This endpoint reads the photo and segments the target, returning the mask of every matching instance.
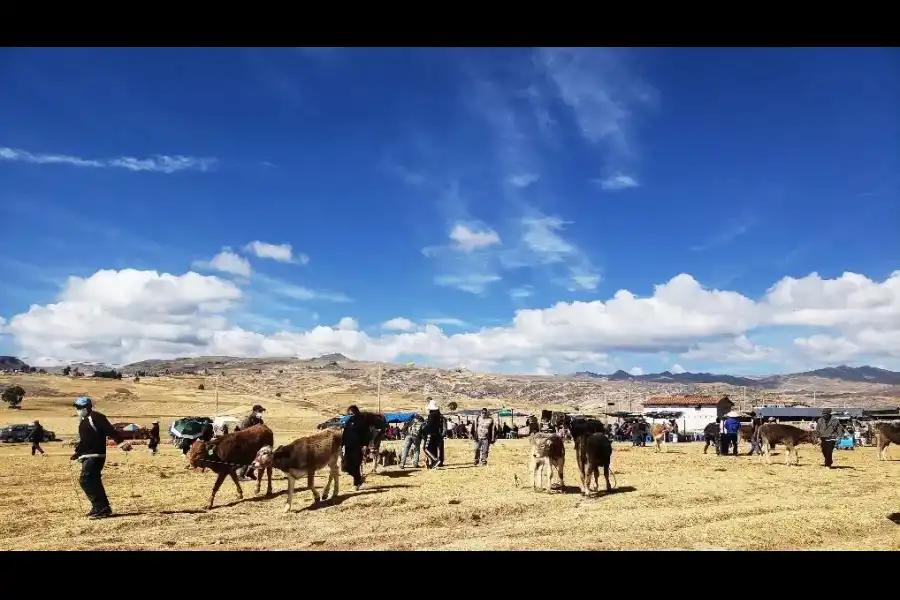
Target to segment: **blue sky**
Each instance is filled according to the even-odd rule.
[[[900,345],[900,250],[896,236],[900,219],[900,50],[856,49],[65,49],[0,50],[0,213],[7,230],[1,239],[0,351],[42,362],[88,359],[116,361],[192,353],[313,354],[337,350],[356,357],[530,372],[684,369],[760,373],[846,363],[897,367]],[[777,303],[766,292],[786,276],[797,279]],[[689,276],[661,293],[655,288],[682,274]],[[120,271],[95,280],[98,270]],[[867,279],[840,279],[848,271]]]

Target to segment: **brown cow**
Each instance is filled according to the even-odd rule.
[[[267,468],[271,472],[273,466],[286,474],[288,479],[288,494],[284,512],[290,512],[296,479],[305,474],[307,478],[307,485],[314,498],[314,505],[328,498],[328,487],[334,482],[332,499],[337,497],[339,490],[339,464],[341,452],[341,432],[333,429],[327,429],[309,436],[300,438],[285,446],[280,446],[273,450],[271,446],[265,446],[259,450],[252,466],[257,469]],[[329,476],[320,499],[314,484],[315,472],[325,467],[329,466]]]
[[[653,424],[651,434],[656,446],[656,452],[661,452],[661,446],[667,450],[666,436],[672,429],[671,425],[667,423],[663,424]]]
[[[212,509],[215,496],[226,477],[231,476],[237,488],[239,499],[243,499],[243,493],[236,472],[240,468],[251,464],[255,459],[258,451],[265,446],[274,446],[274,437],[272,431],[263,423],[205,442],[198,440],[193,444],[187,454],[188,463],[193,468],[201,467],[211,469],[217,477],[206,509]],[[267,495],[272,495],[272,466],[267,469],[268,480]],[[261,469],[257,474],[256,494],[260,492],[262,476]]]
[[[892,442],[900,446],[900,424],[884,423],[876,423],[873,427],[875,433],[878,452],[879,460],[889,460],[888,447]]]
[[[609,478],[609,470],[613,448],[611,442],[605,433],[606,427],[598,421],[573,421],[570,426],[575,445],[576,458],[581,478],[581,490],[583,495],[588,496],[593,491],[599,491],[599,466],[603,467],[607,493],[612,490]]]
[[[564,476],[565,448],[561,437],[557,434],[537,433],[530,436],[530,444],[532,453],[531,466],[533,485],[533,490],[537,491],[538,487],[543,488],[543,475],[546,467],[548,474],[548,480],[547,491],[551,491],[553,471],[556,470],[560,483],[560,488],[564,490]]]
[[[819,440],[815,431],[810,431],[786,424],[776,423],[766,423],[757,428],[766,463],[771,465],[771,451],[775,444],[781,442],[786,446],[786,464],[791,465],[791,454],[795,457],[794,465],[799,464],[799,457],[796,451],[796,446],[803,443],[819,444]]]

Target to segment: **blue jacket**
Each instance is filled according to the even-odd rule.
[[[738,419],[734,418],[728,418],[725,423],[725,428],[726,432],[730,434],[734,434],[739,432],[741,423]]]

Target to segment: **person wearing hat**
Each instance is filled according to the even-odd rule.
[[[34,456],[36,452],[40,452],[41,456],[46,456],[40,445],[44,438],[45,432],[38,420],[33,421],[34,428],[28,439],[32,442],[31,455]]]
[[[724,426],[725,434],[725,439],[723,445],[723,454],[727,455],[730,448],[733,448],[733,455],[738,456],[738,436],[740,429],[740,421],[738,418],[738,413],[732,411],[726,414],[726,418]]]
[[[92,508],[87,517],[93,519],[101,519],[113,515],[102,481],[102,472],[106,459],[106,438],[113,439],[122,451],[130,451],[131,447],[111,424],[105,415],[94,410],[91,398],[87,396],[80,396],[74,403],[80,420],[78,429],[79,439],[71,459],[80,461],[82,465],[80,484],[85,494],[91,502]]]
[[[265,410],[261,405],[257,404],[252,407],[251,412],[240,424],[236,431],[243,430],[256,425],[265,424],[262,417]],[[239,478],[246,479],[255,479],[255,470],[250,466],[239,467],[237,474]]]
[[[424,448],[426,456],[426,464],[429,469],[435,468],[443,465],[444,453],[444,445],[443,436],[444,428],[443,419],[438,406],[432,398],[428,396],[428,415],[424,430],[425,438]]]
[[[833,453],[836,442],[840,439],[843,434],[843,427],[838,418],[833,416],[830,408],[823,408],[821,417],[817,423],[817,431],[824,460],[824,466],[828,468],[833,468]]]
[[[370,428],[360,417],[360,409],[355,405],[351,405],[347,411],[349,418],[344,422],[342,437],[344,471],[352,477],[354,487],[357,491],[364,482],[361,472],[363,461],[363,450],[370,442]]]
[[[151,454],[152,455],[156,455],[158,451],[158,446],[160,442],[160,430],[158,421],[154,420],[151,424],[148,439],[148,448]]]
[[[474,465],[479,465],[486,466],[490,449],[490,445],[494,442],[495,428],[494,423],[488,412],[487,408],[482,408],[480,413],[476,418],[473,429],[474,430],[475,450]]]

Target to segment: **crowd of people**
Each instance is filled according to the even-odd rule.
[[[487,409],[483,408],[473,421],[455,424],[451,429],[434,400],[428,397],[427,418],[416,415],[406,424],[393,430],[392,439],[404,440],[400,456],[400,468],[405,469],[409,459],[412,467],[419,468],[421,452],[425,454],[425,468],[432,469],[444,466],[444,437],[471,439],[475,442],[473,460],[475,466],[487,466],[491,447],[499,437],[517,435],[517,431],[505,424],[499,428]],[[80,486],[91,503],[89,519],[101,519],[113,515],[102,481],[102,471],[106,462],[107,438],[111,439],[123,451],[131,451],[131,446],[103,414],[95,410],[90,396],[81,396],[74,403],[79,418],[78,441],[71,459],[81,462]],[[354,487],[358,490],[363,483],[362,470],[364,451],[374,436],[372,424],[365,419],[357,406],[349,406],[342,436],[343,455],[342,470],[352,477]],[[727,455],[731,449],[736,457],[741,422],[737,413],[729,413],[726,417],[708,425],[704,431],[704,454],[712,444],[717,454]],[[825,467],[833,468],[833,451],[846,429],[827,407],[816,425]],[[649,425],[645,420],[640,419],[607,426],[607,436],[621,442],[631,439],[633,446],[645,446]],[[235,430],[245,429],[263,423],[264,407],[254,404],[251,412]],[[150,453],[157,454],[159,440],[159,421],[154,421],[148,442]],[[32,437],[32,454],[44,452],[39,445],[44,432],[36,420]],[[209,441],[213,436],[213,425],[205,424],[199,440]],[[239,468],[239,477],[254,478],[252,466]],[[527,421],[529,433],[538,432],[538,422],[532,415]],[[753,435],[749,454],[761,451],[757,434]],[[763,420],[753,418],[754,433]],[[669,426],[677,436],[677,423],[670,421]],[[557,432],[567,438],[564,424]]]

